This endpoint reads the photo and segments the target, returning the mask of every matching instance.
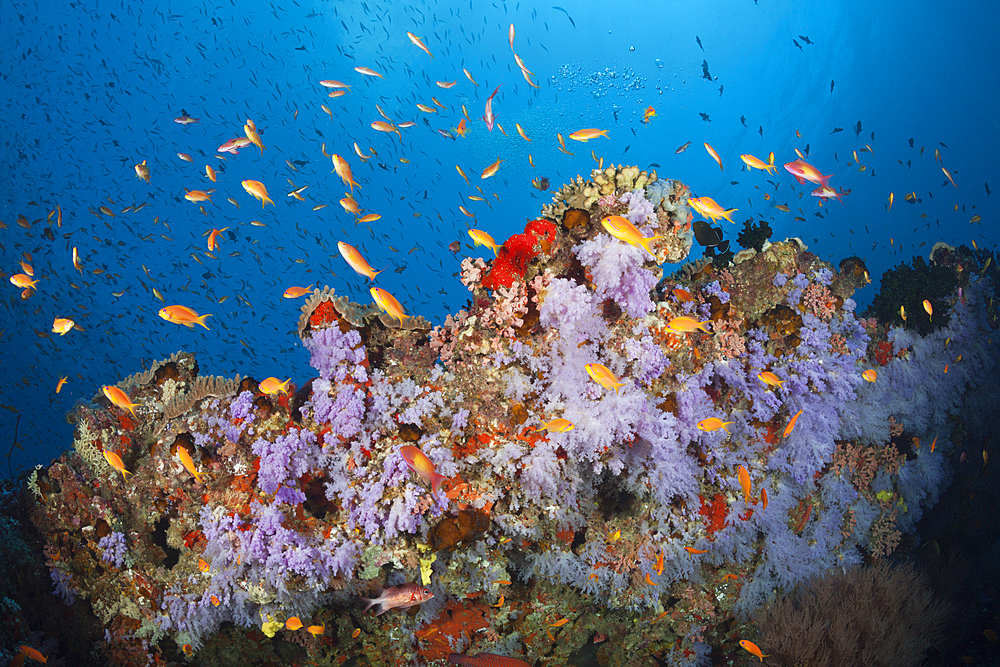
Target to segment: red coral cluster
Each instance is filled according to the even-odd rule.
[[[713,499],[707,502],[704,497],[700,496],[701,506],[698,513],[706,518],[706,528],[708,533],[712,534],[724,528],[726,524],[726,518],[728,511],[726,500],[724,495],[720,493],[715,495]]]
[[[523,279],[529,262],[539,254],[550,250],[556,234],[555,225],[550,221],[540,219],[531,221],[526,225],[524,233],[511,236],[501,247],[498,257],[494,260],[490,273],[483,278],[481,284],[488,289],[495,290],[501,287],[510,287],[517,279]]]

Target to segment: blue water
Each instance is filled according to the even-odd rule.
[[[745,218],[768,219],[777,239],[796,235],[833,264],[849,254],[864,257],[875,282],[856,296],[862,307],[873,297],[881,272],[941,242],[996,247],[997,201],[986,190],[1000,185],[996,159],[1000,15],[992,3],[866,2],[813,3],[740,0],[658,3],[614,9],[612,3],[574,2],[561,6],[516,3],[238,2],[210,6],[200,2],[0,2],[0,96],[7,121],[0,142],[3,184],[0,206],[0,271],[4,271],[0,453],[6,452],[21,414],[11,470],[47,462],[71,444],[72,428],[62,417],[76,403],[179,349],[197,353],[203,374],[292,377],[299,384],[313,375],[295,332],[301,302],[280,296],[289,286],[328,285],[360,302],[369,303],[368,285],[348,267],[335,248],[341,239],[358,247],[375,268],[390,267],[376,281],[409,310],[438,324],[469,297],[456,276],[462,256],[488,256],[468,243],[467,226],[484,229],[500,242],[520,230],[552,196],[531,187],[532,177],[549,177],[552,190],[598,163],[634,164],[689,184],[695,194],[740,210],[723,230],[732,241]],[[789,163],[808,148],[807,159],[851,195],[822,207],[787,173],[745,172],[740,153]],[[322,144],[351,163],[359,206],[382,219],[361,225],[337,203],[346,189],[321,151]],[[247,118],[255,121],[265,147],[216,158],[217,147],[242,133]],[[156,316],[169,303],[208,313],[210,330],[180,327]],[[25,251],[30,253],[39,289],[25,301],[9,281]],[[574,155],[559,153],[556,135],[591,127],[608,130],[609,137],[566,146]],[[398,138],[370,128],[378,104],[394,122],[417,121]],[[239,185],[242,179],[263,181],[276,205],[263,209]],[[528,87],[508,45],[509,24],[515,24],[514,46],[540,88]],[[487,96],[500,85],[492,107],[507,136],[480,121]],[[472,120],[466,138],[448,139],[436,133],[458,125],[464,104]],[[347,95],[330,100],[320,79],[337,79],[353,86]],[[184,189],[217,189],[205,207],[183,200]],[[54,317],[72,317],[80,326],[62,337],[49,333]],[[225,227],[220,250],[207,257],[206,234]],[[448,109],[430,115],[416,109],[434,97]],[[137,179],[133,166],[146,159],[152,184]],[[365,164],[354,154],[353,143],[379,155]],[[58,204],[64,215],[61,229],[45,220]],[[409,42],[407,30],[422,38],[434,59]],[[723,173],[701,145],[705,141],[721,154]],[[478,176],[497,158],[504,160],[494,178]],[[184,126],[173,121],[184,110],[201,122]],[[354,66],[372,67],[385,78],[363,77]],[[309,189],[295,202],[288,179]],[[78,247],[84,272],[72,268],[72,247]],[[647,105],[657,110],[649,125],[640,122]],[[207,181],[205,164],[219,171],[217,184]],[[464,243],[457,256],[446,248],[456,239]],[[517,122],[533,141],[527,143],[514,131]],[[89,213],[107,205],[117,217]],[[70,378],[58,396],[54,388],[63,375]],[[139,213],[121,210],[148,202]],[[444,90],[435,81],[458,82]]]

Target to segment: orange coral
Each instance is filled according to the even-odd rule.
[[[455,600],[449,600],[444,608],[435,619],[417,631],[417,635],[421,640],[416,653],[427,660],[446,660],[451,650],[446,637],[457,639],[464,635],[467,640],[473,639],[478,631],[490,625],[486,617],[488,609],[483,602],[468,602],[464,605]],[[438,632],[430,632],[433,627]]]

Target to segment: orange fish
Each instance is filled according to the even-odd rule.
[[[211,566],[204,559],[200,558],[198,560],[198,567],[200,571],[204,572],[208,572]]]
[[[68,376],[65,376],[59,380],[56,388],[55,393],[59,393],[64,385],[68,380]]]
[[[255,123],[252,120],[248,119],[244,127],[245,136],[251,143],[259,148],[262,153],[265,148],[256,129]]]
[[[738,479],[743,492],[746,503],[750,501],[751,487],[751,479],[747,470],[741,465],[738,468]]]
[[[788,437],[792,431],[800,415],[802,414],[803,410],[799,410],[791,419],[789,423],[783,433],[783,437]]]
[[[357,66],[359,67],[354,67],[354,70],[363,75],[376,77],[380,78],[384,78],[381,74],[369,68],[361,66]]]
[[[766,385],[781,387],[786,380],[781,380],[773,373],[769,371],[763,371],[756,376]]]
[[[147,160],[144,159],[142,162],[133,166],[138,177],[144,180],[149,184],[150,182],[150,171],[147,165]]]
[[[574,424],[569,420],[562,418],[557,418],[550,421],[532,429],[536,431],[547,430],[551,432],[559,433],[573,430]]]
[[[710,154],[720,167],[720,171],[724,171],[720,156],[718,154],[713,147],[712,147],[707,143],[703,144],[709,154]]]
[[[123,479],[127,479],[125,476],[132,473],[126,470],[122,460],[118,454],[105,449],[103,453],[106,460],[112,467],[123,474]]]
[[[866,369],[862,374],[862,376],[866,381],[874,383],[877,379],[877,371],[874,369]]]
[[[229,229],[226,227],[222,229],[212,229],[208,237],[207,246],[209,251],[216,251],[219,247],[218,238],[223,232]]]
[[[392,317],[399,319],[400,323],[411,316],[407,315],[401,305],[395,297],[385,290],[378,287],[371,287],[370,292],[377,305],[384,311]]]
[[[47,664],[47,658],[37,650],[31,647],[25,646],[20,646],[19,651],[25,656],[43,664]]]
[[[251,180],[243,180],[242,185],[246,192],[262,202],[262,209],[268,202],[274,207],[274,202],[269,198],[267,190],[262,182]]]
[[[654,242],[663,238],[659,236],[646,237],[626,218],[616,215],[605,217],[602,221],[602,225],[606,231],[615,238],[635,247],[643,249],[655,260],[658,259],[652,249]]]
[[[316,637],[324,633],[325,629],[325,624],[321,624],[309,626],[305,630]]]
[[[189,201],[196,202],[211,201],[211,193],[200,190],[187,190],[184,198]]]
[[[491,248],[495,255],[498,256],[498,252],[500,248],[495,242],[491,235],[484,231],[477,229],[469,229],[468,233],[474,242],[475,246],[485,246]]]
[[[589,376],[599,384],[606,389],[614,389],[618,395],[620,388],[626,386],[627,383],[619,382],[615,375],[604,365],[596,363],[590,363],[585,365],[585,369]]]
[[[644,112],[644,116],[643,117],[642,122],[647,124],[650,122],[649,119],[657,115],[653,107],[649,105]]]
[[[752,642],[748,640],[740,640],[739,644],[742,648],[761,660],[759,661],[763,662],[763,657],[769,657],[769,654],[763,654],[757,645]]]
[[[206,165],[205,169],[206,171],[206,176],[213,182],[217,182],[217,175],[214,169],[210,165]]]
[[[684,547],[684,548],[688,553],[697,555],[698,554],[702,554],[707,553],[707,550],[703,550],[688,546]]]
[[[357,186],[360,190],[361,186],[355,182],[350,166],[344,158],[337,154],[333,154],[331,157],[337,175],[341,177],[344,183],[350,186],[352,196],[353,194],[353,187]]]
[[[700,322],[693,318],[686,316],[678,316],[669,321],[666,328],[671,331],[677,333],[689,333],[699,329],[706,333],[711,333],[704,327],[711,320],[706,320]]]
[[[732,209],[726,210],[713,199],[710,197],[701,197],[697,198],[688,198],[688,204],[704,217],[715,221],[719,219],[724,218],[730,222],[734,222],[730,216],[739,209]]]
[[[342,241],[338,243],[338,250],[347,262],[359,275],[366,276],[371,280],[374,280],[376,276],[384,270],[375,272],[356,248]]]
[[[53,323],[52,332],[57,333],[60,335],[64,335],[75,326],[75,322],[73,320],[65,318],[61,318],[55,317]]]
[[[932,318],[933,313],[933,309],[932,305],[930,301],[925,299],[922,303],[924,310],[929,314],[929,319]]]
[[[395,132],[401,140],[401,134],[398,128],[393,124],[389,122],[379,121],[375,121],[371,123],[371,127],[376,130],[384,132]]]
[[[299,618],[295,616],[288,618],[285,625],[288,630],[294,631],[303,627],[303,624]]]
[[[10,277],[10,282],[17,287],[27,289],[27,288],[34,289],[39,281],[37,280],[31,280],[31,277],[25,274],[15,274]]]
[[[697,427],[701,430],[708,432],[716,431],[721,428],[728,433],[730,433],[727,427],[734,422],[724,422],[720,419],[715,417],[709,417],[698,422]]]
[[[109,401],[116,406],[124,410],[128,410],[135,418],[134,408],[139,406],[139,404],[133,403],[127,394],[117,387],[108,385],[102,386],[102,392]]]
[[[597,137],[602,136],[608,139],[608,131],[594,128],[588,128],[579,130],[570,134],[569,138],[577,141],[586,142]]]
[[[289,288],[284,291],[283,296],[285,298],[298,298],[312,292],[312,284],[308,287],[302,287],[294,286]]]
[[[768,505],[768,496],[765,488],[761,487],[761,495],[762,509],[766,509]]]
[[[185,468],[192,474],[195,476],[197,482],[201,483],[201,475],[206,473],[197,471],[190,453],[186,447],[178,446],[176,452]]]
[[[748,154],[741,154],[740,157],[743,162],[749,167],[755,169],[768,171],[770,173],[775,173],[771,170],[777,170],[777,165],[765,163],[752,155]]]
[[[423,451],[416,447],[407,445],[400,448],[399,451],[404,461],[408,467],[419,475],[423,480],[431,485],[433,495],[437,496],[441,483],[448,478],[436,472],[436,466],[426,455]]]
[[[499,157],[495,162],[490,165],[482,172],[481,177],[483,180],[492,176],[498,171],[500,164],[503,160],[502,161]]]
[[[455,129],[456,134],[464,138],[467,132],[467,128],[465,119],[463,117]]]
[[[286,394],[288,393],[287,389],[290,382],[290,378],[282,383],[277,377],[269,377],[257,385],[264,394],[271,395],[278,393]]]
[[[209,329],[204,321],[213,314],[200,315],[191,309],[181,305],[173,305],[162,308],[158,313],[160,317],[170,322],[177,324],[181,324],[190,328],[197,324]]]

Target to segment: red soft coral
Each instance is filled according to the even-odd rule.
[[[492,290],[502,287],[509,287],[517,280],[524,277],[529,262],[541,252],[548,252],[555,237],[555,225],[547,220],[534,220],[527,223],[524,233],[511,236],[502,246],[489,274],[484,277],[481,282],[482,286]]]

